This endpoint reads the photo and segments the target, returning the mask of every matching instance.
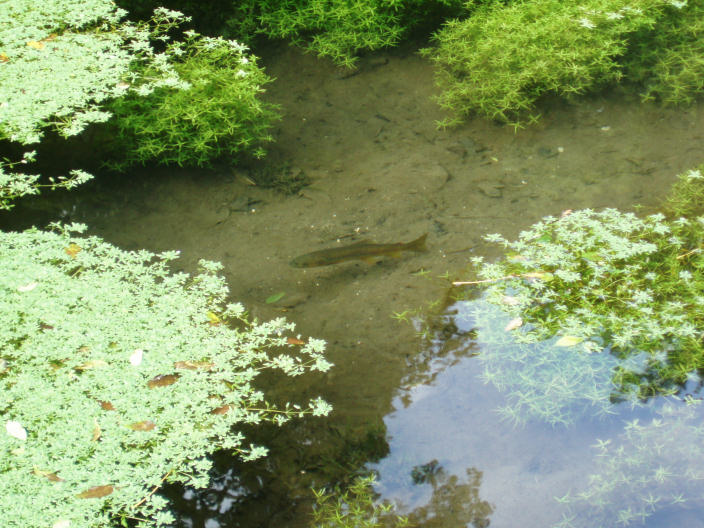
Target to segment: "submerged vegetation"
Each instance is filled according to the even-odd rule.
[[[633,214],[607,209],[603,211],[566,211],[560,218],[548,217],[521,233],[517,241],[509,241],[498,235],[487,235],[487,240],[502,244],[508,253],[504,259],[495,263],[483,263],[480,257],[474,260],[490,301],[498,305],[514,319],[505,327],[516,343],[536,343],[555,338],[554,345],[575,356],[607,355],[639,364],[638,368],[623,363],[613,371],[614,399],[633,393],[642,400],[660,394],[674,394],[690,377],[704,370],[704,348],[701,341],[702,318],[704,314],[704,281],[700,272],[704,266],[704,217],[697,215],[674,217],[656,214],[640,218]],[[697,168],[681,175],[670,202],[680,211],[704,197],[704,176]]]
[[[374,474],[364,477],[357,477],[352,483],[347,490],[336,489],[331,492],[324,490],[313,490],[317,506],[313,510],[312,528],[374,528],[389,527],[400,528],[412,526],[406,517],[395,514],[393,506],[389,504],[375,504],[375,494],[373,488],[375,481]]]

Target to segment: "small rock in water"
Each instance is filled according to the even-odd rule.
[[[436,190],[440,189],[448,182],[450,178],[450,174],[443,166],[439,164],[435,164],[427,170],[426,177],[429,186]]]
[[[488,197],[495,198],[502,198],[502,190],[504,186],[502,184],[494,182],[480,182],[477,187],[481,193]]]
[[[538,149],[538,154],[542,157],[547,159],[548,158],[556,157],[558,155],[558,151],[552,149],[548,147],[541,147],[539,148]]]

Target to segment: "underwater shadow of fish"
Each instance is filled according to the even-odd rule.
[[[302,268],[325,266],[353,260],[360,260],[374,264],[376,257],[389,256],[399,258],[404,251],[425,252],[427,248],[426,243],[427,233],[412,241],[407,243],[377,244],[366,242],[358,242],[350,245],[316,251],[295,257],[289,264],[293,267]]]

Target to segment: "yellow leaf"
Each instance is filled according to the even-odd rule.
[[[213,362],[203,361],[189,361],[176,361],[173,366],[177,369],[197,370],[200,369],[211,370],[214,366]]]
[[[561,337],[555,344],[555,346],[562,347],[570,347],[575,345],[583,341],[583,338],[572,336],[567,335]]]
[[[101,436],[102,432],[100,427],[96,419],[94,419],[94,427],[92,435],[92,440],[93,442],[98,441]]]
[[[47,478],[50,482],[57,482],[64,481],[54,472],[41,470],[35,467],[32,472],[34,475]]]
[[[149,431],[153,430],[156,426],[154,422],[150,420],[144,420],[146,421],[137,422],[133,423],[129,426],[132,430],[139,431]]]
[[[44,47],[44,43],[40,41],[29,41],[25,44],[30,47],[37,50],[42,50]]]
[[[89,360],[80,365],[73,368],[76,370],[82,371],[85,370],[89,370],[104,367],[108,365],[105,361],[101,360]]]
[[[74,243],[71,243],[65,250],[66,254],[67,254],[72,258],[76,258],[76,256],[82,249],[80,246]]]
[[[210,311],[209,310],[206,314],[209,320],[209,324],[212,326],[217,326],[221,324],[221,320],[214,312]]]
[[[8,56],[3,52],[0,52],[0,62],[7,62],[10,60]]]

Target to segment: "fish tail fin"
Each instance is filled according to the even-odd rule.
[[[423,252],[427,251],[426,242],[427,237],[428,233],[425,233],[417,239],[407,243],[405,249],[410,251]]]

